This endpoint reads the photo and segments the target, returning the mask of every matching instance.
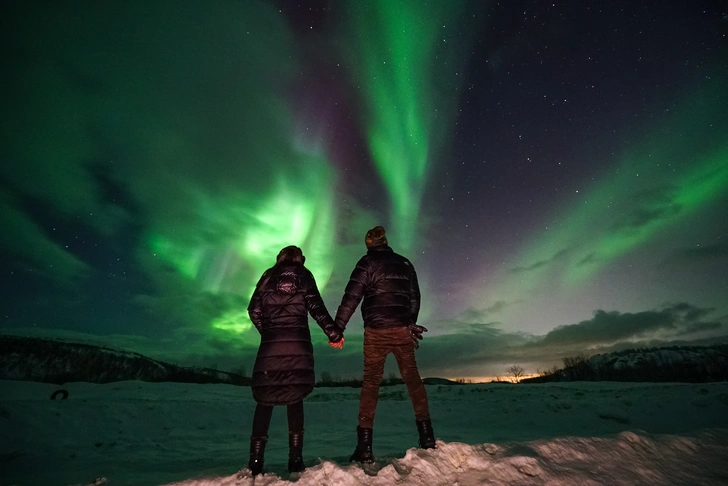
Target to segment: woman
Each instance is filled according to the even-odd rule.
[[[254,476],[263,472],[264,454],[273,407],[277,405],[286,405],[289,429],[289,472],[298,472],[304,469],[302,454],[304,424],[303,399],[312,392],[315,382],[313,350],[308,322],[308,313],[313,317],[326,334],[332,347],[341,348],[344,340],[342,331],[336,326],[324,304],[312,274],[304,265],[305,259],[300,248],[291,245],[281,250],[273,267],[265,271],[257,285],[248,307],[250,319],[261,334],[261,341],[253,371],[251,388],[257,404],[254,417],[251,437],[249,466]]]

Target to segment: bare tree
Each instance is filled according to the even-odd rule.
[[[574,356],[566,357],[562,358],[562,361],[565,367],[576,367],[583,366],[588,363],[590,356],[583,352]]]
[[[589,380],[594,379],[594,370],[589,360],[589,355],[583,352],[574,356],[561,358],[564,365],[564,372],[568,380],[572,381],[583,380]]]
[[[515,383],[519,382],[523,376],[525,371],[521,366],[517,365],[513,365],[505,371],[511,376],[511,380]]]

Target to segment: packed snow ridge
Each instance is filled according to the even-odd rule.
[[[724,484],[728,476],[725,460],[728,455],[728,435],[725,431],[718,433],[707,433],[694,437],[652,436],[625,431],[614,438],[580,438],[574,437],[510,444],[486,444],[472,445],[438,441],[437,450],[409,449],[403,458],[387,460],[385,465],[341,465],[327,459],[299,474],[294,474],[287,478],[271,473],[253,478],[247,469],[227,477],[189,480],[172,484],[176,486],[231,486],[256,485],[279,486],[294,484],[299,486],[420,485],[453,485],[464,486],[489,485],[592,485],[615,484],[619,485]]]

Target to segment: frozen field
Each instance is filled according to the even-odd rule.
[[[424,484],[433,485],[522,484],[728,484],[728,383],[692,384],[580,382],[567,384],[428,386],[438,451],[416,450],[417,437],[412,410],[404,386],[382,387],[374,432],[374,451],[379,461],[365,470],[347,461],[354,448],[359,389],[318,387],[305,403],[306,427],[304,455],[308,469],[292,479],[285,470],[287,455],[287,426],[283,407],[274,412],[266,458],[266,474],[255,479],[255,485],[287,484],[293,479],[297,485]],[[67,400],[49,400],[52,393],[61,387],[43,383],[0,381],[3,391],[0,403],[2,485],[151,485],[175,483],[186,485],[253,485],[253,480],[245,469],[254,402],[247,387],[169,383],[123,382],[100,385],[75,382],[64,387],[69,393]]]

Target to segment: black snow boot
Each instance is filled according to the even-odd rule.
[[[264,464],[264,454],[268,436],[251,436],[250,441],[250,457],[248,466],[251,470],[253,476],[256,476],[262,473]]]
[[[373,428],[365,428],[357,427],[357,436],[358,442],[355,450],[350,459],[350,461],[355,462],[370,463],[374,462],[374,458],[372,449],[373,433]]]
[[[419,435],[419,446],[424,449],[432,449],[436,448],[436,444],[434,436],[434,432],[432,426],[431,419],[419,421],[419,419],[416,423]]]
[[[304,435],[303,430],[299,432],[289,431],[289,450],[288,471],[291,473],[303,471],[305,468],[302,456],[303,442]]]

